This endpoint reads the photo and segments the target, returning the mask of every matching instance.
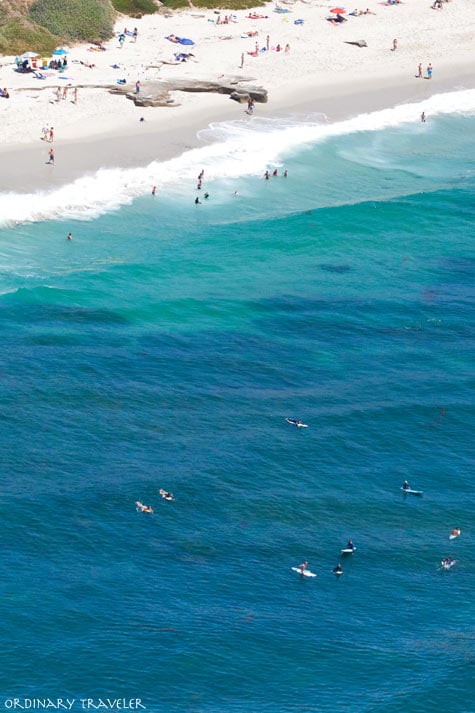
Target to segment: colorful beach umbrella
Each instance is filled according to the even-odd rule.
[[[25,52],[19,57],[21,60],[33,58],[38,58],[40,55],[31,51],[26,51],[28,52]]]
[[[343,14],[347,11],[343,8],[338,7],[330,10],[331,13],[338,14]]]
[[[68,54],[68,51],[62,48],[55,50],[52,53],[52,55],[57,55],[55,56]]]

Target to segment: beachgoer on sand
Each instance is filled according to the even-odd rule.
[[[422,78],[422,63],[419,63],[418,67],[418,71],[417,78]]]
[[[241,59],[240,68],[243,68],[244,62],[244,53],[241,54]]]
[[[54,154],[54,150],[52,147],[49,151],[49,159],[47,163],[49,164],[53,164],[54,165],[55,158]]]
[[[423,111],[420,118],[422,123],[425,123],[426,121],[426,116],[424,111]]]
[[[54,129],[52,126],[49,131],[48,141],[51,142],[55,141],[54,140]]]
[[[433,69],[431,64],[430,62],[427,68],[427,78],[430,79],[432,78]]]
[[[397,39],[393,39],[393,44],[392,51],[396,51],[398,46],[398,42]]]
[[[138,79],[135,85],[135,93],[138,94],[140,93],[140,82]]]

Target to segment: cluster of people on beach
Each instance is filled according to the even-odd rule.
[[[136,43],[138,35],[138,29],[136,26],[133,31],[129,31],[126,26],[123,31],[124,32],[119,33],[118,38],[119,46],[122,50],[122,48],[125,42],[127,36],[131,36],[134,43]]]
[[[426,77],[427,79],[431,79],[433,74],[433,68],[431,63],[429,62],[426,69]],[[417,78],[423,78],[423,74],[422,63],[419,63],[417,72],[416,77]]]

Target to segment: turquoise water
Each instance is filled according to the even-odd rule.
[[[75,698],[73,710],[82,710],[80,698],[139,698],[149,711],[411,713],[473,711],[473,373],[474,197],[474,116],[466,112],[434,117],[423,127],[416,123],[338,134],[296,144],[268,160],[280,175],[265,182],[259,163],[254,175],[235,169],[219,173],[216,145],[205,169],[206,202],[196,207],[195,175],[161,185],[155,199],[145,190],[120,209],[73,220],[20,223],[0,230],[2,510],[3,536],[0,600],[2,619],[1,688],[3,709],[13,710],[13,699]],[[338,580],[331,574],[349,537],[357,548]],[[306,559],[318,578],[305,580],[290,570]],[[425,495],[405,499],[399,488],[405,478]],[[440,558],[451,554],[458,562],[449,572],[440,571]],[[135,512],[136,499],[154,506],[153,516]],[[284,421],[289,415],[310,425],[298,430]],[[175,493],[171,504],[159,498],[159,487]],[[248,145],[270,128],[257,125]],[[462,537],[449,542],[449,531],[459,525]],[[192,153],[184,161],[196,169]]]

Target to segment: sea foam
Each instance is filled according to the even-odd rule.
[[[0,194],[0,223],[8,225],[27,221],[60,220],[88,220],[132,202],[136,198],[150,192],[152,185],[172,199],[179,201],[184,189],[192,186],[201,170],[205,171],[206,180],[219,181],[259,175],[272,166],[280,166],[285,159],[301,147],[360,132],[376,132],[418,122],[422,110],[432,119],[443,114],[472,115],[475,111],[475,90],[461,90],[449,93],[435,95],[421,103],[408,103],[329,124],[323,115],[316,115],[303,121],[297,117],[282,119],[264,119],[256,116],[250,121],[242,120],[212,124],[197,134],[204,145],[162,162],[155,161],[144,167],[129,169],[101,169],[91,176],[83,177],[61,187],[29,194],[6,193]]]

